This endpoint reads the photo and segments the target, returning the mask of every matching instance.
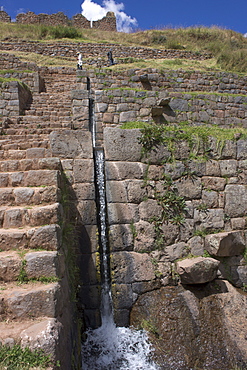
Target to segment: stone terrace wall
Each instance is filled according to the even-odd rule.
[[[190,150],[188,143],[182,142],[175,147],[174,162],[170,163],[169,159],[171,155],[166,147],[160,147],[157,152],[152,152],[146,159],[141,157],[141,146],[138,141],[140,130],[125,130],[110,128],[104,128],[104,142],[106,158],[106,181],[108,209],[108,216],[110,231],[110,245],[112,256],[113,295],[116,320],[119,325],[128,325],[129,311],[139,295],[166,285],[176,284],[175,261],[190,255],[202,256],[212,235],[220,238],[224,231],[230,238],[237,235],[241,240],[241,253],[238,246],[232,244],[233,252],[220,258],[219,276],[229,280],[236,286],[240,287],[247,283],[247,267],[243,255],[247,239],[246,226],[247,194],[246,184],[247,176],[247,140],[239,140],[235,142],[227,141],[221,152],[217,148],[217,139],[211,139],[211,160],[202,162],[188,159]],[[155,222],[161,214],[162,207],[156,196],[164,194],[166,188],[162,179],[164,175],[171,177],[173,184],[169,192],[176,192],[185,199],[186,204],[185,221],[178,225],[172,220],[162,223],[162,242],[159,238]]]
[[[144,48],[140,47],[130,47],[112,44],[75,43],[71,43],[57,42],[54,46],[54,43],[39,43],[34,41],[24,42],[26,41],[12,42],[5,41],[7,42],[0,42],[0,50],[10,51],[35,52],[44,55],[67,57],[71,57],[75,58],[78,51],[82,53],[84,59],[93,58],[101,58],[98,63],[106,58],[108,50],[112,49],[113,53],[113,57],[117,62],[117,59],[135,58],[144,59],[180,58],[199,60],[209,59],[211,55],[207,53],[201,54],[195,53],[188,51],[157,49]]]
[[[89,71],[89,76],[92,81],[92,85],[94,89],[117,88],[127,87],[130,88],[157,91],[161,89],[170,92],[196,92],[200,91],[205,92],[214,92],[230,94],[240,94],[247,95],[247,76],[241,76],[235,73],[221,72],[211,72],[189,71],[180,70],[176,71],[170,70],[165,70],[161,72],[156,69],[130,69],[126,71],[114,71],[104,68],[97,71]]]
[[[0,22],[8,23],[11,22],[11,17],[4,11],[0,11]]]
[[[9,69],[16,70],[25,70],[38,71],[39,69],[39,67],[34,63],[23,62],[17,57],[11,54],[3,53],[1,53],[0,56],[0,69],[4,69],[11,70]]]
[[[125,89],[118,89],[96,90],[95,95],[95,110],[96,122],[102,122],[103,126],[116,126],[125,122],[134,121],[140,121],[161,123],[172,122],[176,123],[187,121],[194,124],[214,124],[224,127],[238,126],[243,127],[247,127],[247,95],[237,96],[233,94],[228,95],[217,93],[204,93],[200,92],[194,93],[169,93],[164,91],[160,92],[156,91],[135,90]]]

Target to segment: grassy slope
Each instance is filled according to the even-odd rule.
[[[42,42],[54,42],[65,39],[71,42],[85,42],[110,43],[121,44],[131,46],[135,45],[163,49],[179,49],[197,52],[210,52],[213,56],[212,60],[200,63],[180,61],[172,61],[165,63],[160,61],[152,63],[152,67],[164,68],[203,69],[218,69],[238,72],[247,73],[247,39],[242,34],[229,30],[213,27],[209,28],[201,27],[154,30],[143,31],[129,34],[114,32],[105,32],[97,30],[82,30],[66,27],[53,27],[43,26],[0,23],[0,41],[9,40],[13,41],[18,39],[27,40],[38,40]],[[57,61],[53,58],[52,64],[48,57],[43,60],[39,57],[38,64],[69,65],[75,62],[66,60],[62,61]],[[148,63],[141,61],[137,67],[146,67]],[[29,54],[27,59],[30,60]]]

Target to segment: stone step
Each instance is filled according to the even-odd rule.
[[[0,160],[0,172],[15,172],[33,170],[56,170],[60,171],[61,169],[61,163],[59,158],[55,157],[49,157],[47,158],[27,158],[18,160],[12,159],[14,160],[8,159],[10,160]],[[31,155],[30,151],[29,150],[29,154]]]
[[[12,206],[23,205],[23,206],[44,204],[60,202],[61,198],[61,193],[59,189],[55,186],[48,186],[44,187],[27,187],[5,188],[0,188],[0,206]]]
[[[40,148],[49,149],[50,147],[50,143],[47,139],[47,141],[40,141],[32,140],[34,141],[28,140],[27,141],[23,139],[23,141],[20,141],[12,143],[10,142],[0,143],[0,146],[1,150],[7,151],[10,150],[23,150],[40,147]]]
[[[61,288],[59,283],[41,284],[43,283],[34,283],[24,284],[21,286],[17,286],[12,283],[6,283],[2,289],[0,296],[1,297],[0,304],[0,320],[18,320],[42,317],[44,316],[51,317],[57,317],[61,312],[61,296],[62,298]]]
[[[49,135],[53,130],[53,129],[49,127],[37,127],[37,123],[33,125],[29,123],[27,127],[25,123],[20,123],[22,124],[12,124],[7,128],[4,129],[4,139],[6,139],[6,136],[12,135],[16,136],[18,135],[32,137],[47,137],[47,139]]]
[[[64,264],[62,260],[62,256],[56,251],[28,251],[21,257],[19,253],[15,251],[5,251],[0,253],[0,281],[5,282],[18,281],[21,283],[25,281],[36,280],[41,280],[48,281],[52,279],[55,280],[62,276],[64,269]]]
[[[45,226],[37,227],[27,227],[20,229],[0,229],[0,251],[9,251],[13,249],[17,250],[34,249],[39,249],[55,251],[61,249],[61,244],[62,232],[60,226],[57,224],[50,224]]]
[[[53,224],[62,222],[62,207],[60,203],[56,203],[52,204],[39,206],[15,207],[0,206],[0,227],[5,228],[3,229],[18,228],[28,226],[32,227],[46,225],[51,223]]]
[[[60,186],[60,172],[56,170],[30,170],[26,171],[4,172],[0,173],[0,188],[2,187],[6,188],[7,187],[30,187],[51,186],[53,185],[59,188]]]
[[[38,148],[37,146],[33,146],[33,147],[25,149],[10,149],[0,150],[0,160],[6,159],[7,160],[14,160],[27,159],[44,158],[48,158],[52,157],[50,149],[46,148]],[[35,145],[35,142],[32,144]]]

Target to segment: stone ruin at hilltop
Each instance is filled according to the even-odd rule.
[[[63,12],[59,12],[54,14],[43,14],[45,13],[38,14],[30,11],[26,13],[19,13],[16,18],[16,23],[23,24],[41,24],[51,26],[59,26],[57,25],[66,26],[72,26],[78,28],[91,29],[89,28],[99,29],[105,31],[117,31],[116,24],[116,18],[114,12],[107,12],[106,16],[99,20],[90,22],[88,19],[81,14],[76,14],[70,20]],[[0,22],[9,23],[11,22],[11,17],[4,11],[0,11]]]

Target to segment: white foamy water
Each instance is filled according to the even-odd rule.
[[[148,341],[147,334],[143,331],[139,331],[132,328],[116,327],[111,318],[103,320],[102,326],[94,330],[88,330],[87,335],[87,339],[82,348],[82,370],[158,370],[158,367],[151,361],[152,351],[151,345]]]

